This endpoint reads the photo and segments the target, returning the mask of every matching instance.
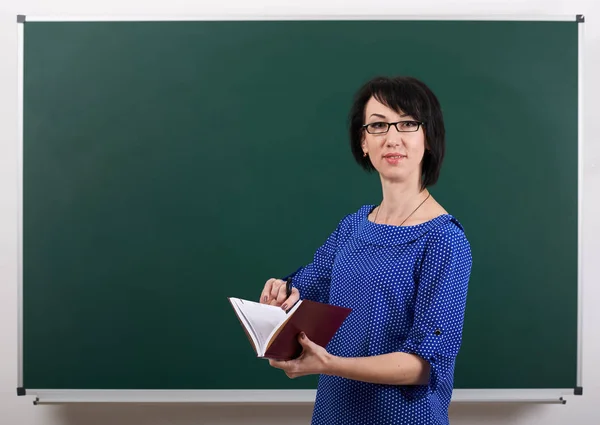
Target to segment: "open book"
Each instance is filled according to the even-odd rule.
[[[299,332],[304,332],[310,340],[321,346],[325,347],[330,341],[351,311],[352,309],[308,300],[299,300],[287,313],[279,307],[233,297],[228,298],[258,357],[279,360],[289,360],[301,355],[302,347],[298,341]]]

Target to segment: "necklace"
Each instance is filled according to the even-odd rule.
[[[428,193],[428,196],[411,212],[400,224],[401,227],[427,200],[431,195],[431,193]],[[377,219],[379,211],[380,210],[383,203],[383,200],[382,202],[377,210],[374,222],[377,223]]]

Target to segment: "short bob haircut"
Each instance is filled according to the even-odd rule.
[[[416,120],[423,122],[426,147],[422,164],[421,189],[435,184],[438,179],[445,153],[445,128],[441,108],[438,100],[434,93],[422,82],[415,78],[407,76],[385,77],[380,76],[370,80],[363,85],[355,95],[349,116],[349,129],[352,154],[359,165],[364,169],[370,172],[375,170],[368,156],[363,157],[362,143],[365,129],[362,127],[365,122],[365,106],[371,97],[399,113],[404,113],[410,115]]]

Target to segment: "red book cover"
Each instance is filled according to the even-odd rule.
[[[295,311],[288,313],[289,317],[267,347],[264,357],[279,360],[289,360],[298,357],[302,351],[302,347],[298,340],[299,332],[304,332],[311,341],[323,347],[327,345],[350,313],[351,309],[344,307],[321,303],[309,300],[302,300],[301,304]]]
[[[230,301],[240,322],[258,357],[279,360],[288,360],[298,357],[302,351],[302,347],[298,339],[300,333],[304,332],[310,340],[325,348],[351,312],[350,308],[307,300],[300,300],[286,313],[279,307],[262,304],[256,302],[230,297]]]

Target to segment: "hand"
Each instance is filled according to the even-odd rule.
[[[299,341],[303,348],[301,355],[297,358],[292,360],[286,361],[268,360],[271,366],[285,371],[286,375],[290,378],[294,378],[307,375],[327,373],[332,361],[334,357],[327,352],[326,349],[313,342],[302,332],[299,336]]]
[[[286,295],[286,282],[280,279],[271,278],[266,283],[260,297],[260,303],[278,306],[281,306],[283,310],[288,310],[299,300],[300,296],[299,292],[296,288],[292,288],[291,294],[288,299]]]

